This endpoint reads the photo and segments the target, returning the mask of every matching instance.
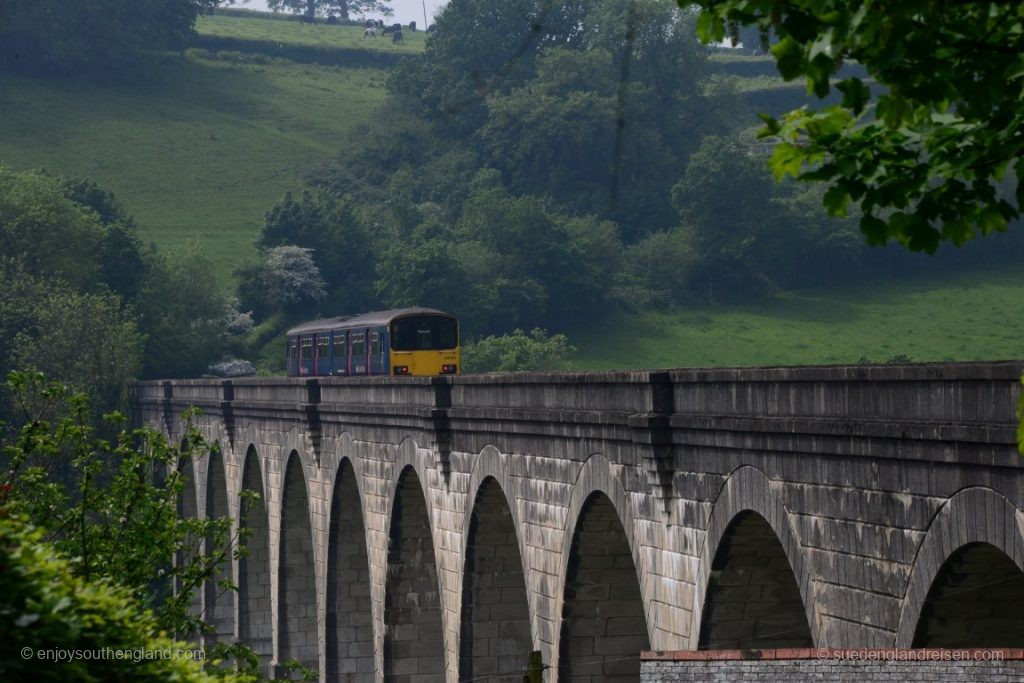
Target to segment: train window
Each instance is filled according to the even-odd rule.
[[[346,337],[344,332],[337,332],[333,338],[334,352],[334,357],[338,359],[346,357]]]
[[[383,339],[382,335],[375,331],[371,333],[370,337],[371,343],[371,355],[379,355],[383,350],[383,345],[382,343]]]
[[[306,337],[301,339],[302,355],[305,358],[311,358],[312,351],[313,341],[311,337]]]
[[[330,351],[329,346],[330,339],[326,336],[317,336],[317,352],[319,360],[326,360],[329,356]]]
[[[360,357],[365,356],[366,352],[365,334],[361,332],[356,333],[352,333],[351,348],[352,357]]]
[[[452,349],[458,347],[458,326],[456,321],[452,318],[440,316],[410,316],[393,321],[391,325],[392,349],[400,351]]]
[[[289,346],[289,353],[290,357],[295,357],[297,354],[298,343],[296,338],[291,338]]]

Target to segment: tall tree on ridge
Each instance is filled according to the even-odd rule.
[[[288,11],[295,13],[301,13],[308,17],[337,13],[342,19],[348,19],[352,13],[359,15],[374,12],[389,16],[393,13],[388,3],[389,0],[268,0],[268,6],[273,12]]]

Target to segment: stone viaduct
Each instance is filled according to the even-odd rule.
[[[250,554],[230,567],[239,592],[206,591],[205,609],[216,630],[207,639],[241,639],[256,648],[269,668],[292,658],[317,669],[324,681],[521,681],[530,650],[542,652],[546,682],[638,680],[640,650],[842,647],[1022,647],[1024,639],[1024,462],[1013,443],[1023,362],[919,365],[471,375],[441,378],[317,378],[141,382],[133,387],[134,419],[181,439],[180,411],[193,404],[203,411],[195,423],[218,449],[187,466],[186,514],[227,516],[251,529]],[[257,490],[262,498],[240,519],[242,489]]]

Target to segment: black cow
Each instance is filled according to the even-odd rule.
[[[326,23],[330,25],[334,25],[338,23],[338,18],[334,15],[329,15],[327,18]]]
[[[415,32],[417,29],[416,27],[417,25],[415,21],[411,21],[408,26],[408,27],[411,32]]]
[[[392,38],[393,44],[403,42],[403,34],[401,28],[393,29]]]

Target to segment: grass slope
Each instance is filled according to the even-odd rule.
[[[864,360],[881,363],[899,356],[915,361],[939,361],[1024,358],[1024,267],[1007,267],[999,269],[924,278],[906,283],[880,283],[789,295],[747,305],[694,307],[664,314],[622,315],[603,324],[568,331],[571,342],[579,348],[571,363],[577,369],[791,365],[852,363]]]
[[[20,169],[43,167],[54,173],[85,176],[112,190],[136,218],[143,239],[165,246],[197,238],[225,281],[233,268],[253,253],[253,242],[267,209],[287,191],[299,188],[302,172],[335,154],[345,130],[368,119],[383,98],[387,72],[375,69],[347,69],[256,58],[267,63],[237,63],[197,50],[183,57],[159,58],[145,76],[128,80],[111,77],[100,83],[79,79],[54,80],[0,75],[0,163]],[[291,22],[270,22],[289,29]],[[231,18],[238,23],[258,20]]]
[[[231,16],[200,16],[195,27],[199,35],[250,41],[267,41],[314,47],[368,50],[409,54],[422,52],[427,37],[424,31],[411,32],[408,28],[403,30],[403,42],[395,45],[390,34],[373,38],[363,38],[363,28],[355,26],[329,25],[323,22],[313,25],[290,21],[283,21],[267,18],[243,18]]]

